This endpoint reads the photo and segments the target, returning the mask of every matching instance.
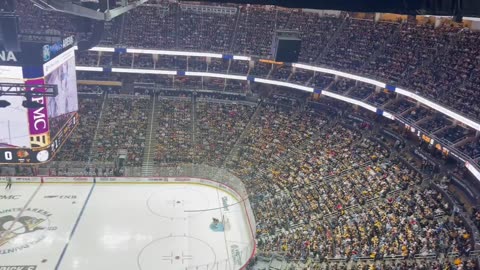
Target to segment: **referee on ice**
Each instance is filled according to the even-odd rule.
[[[7,184],[5,189],[11,190],[9,189],[11,189],[12,183],[11,177],[6,177],[6,180]]]

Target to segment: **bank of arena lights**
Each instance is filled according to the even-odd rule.
[[[466,125],[476,130],[480,131],[480,124],[464,116],[425,98],[411,91],[396,87],[377,80],[336,70],[322,67],[318,67],[299,63],[292,63],[292,67],[322,73],[329,74],[362,82],[405,96],[409,97]],[[234,55],[226,55],[210,53],[181,51],[149,50],[151,49],[129,49],[125,49],[127,53],[138,53],[163,55],[184,56],[186,57],[191,56],[232,59],[242,61],[251,61],[251,57]],[[177,71],[157,71],[153,72],[145,69],[122,69],[116,72],[172,75],[199,76],[222,78],[230,79],[243,80],[247,76],[231,77],[226,77],[232,75],[202,72],[185,72],[181,74]],[[246,79],[256,82],[286,87],[310,92],[314,92],[314,88],[286,82],[260,78],[256,78],[250,79],[251,75]],[[358,101],[339,95],[335,98],[361,106],[373,112],[374,107],[363,102]],[[107,52],[113,52],[117,49],[108,47],[94,47],[90,51]],[[95,67],[77,67],[77,70],[90,71],[101,71],[103,68]],[[391,119],[392,115],[387,114],[383,116]],[[330,95],[327,91],[327,95],[334,97],[332,92]]]

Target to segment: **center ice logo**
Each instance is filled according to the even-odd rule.
[[[0,255],[17,252],[30,247],[45,239],[47,230],[56,230],[56,227],[51,227],[49,218],[52,214],[42,209],[34,208],[26,208],[19,218],[18,216],[22,210],[21,208],[14,208],[10,209],[0,210]]]

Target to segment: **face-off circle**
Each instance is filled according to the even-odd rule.
[[[146,245],[140,252],[137,258],[138,270],[177,269],[196,269],[197,266],[208,266],[212,267],[217,264],[216,261],[216,254],[212,246],[200,239],[188,236],[170,236],[168,237],[160,238],[153,241]]]
[[[208,196],[196,189],[192,189],[187,187],[188,188],[175,188],[153,193],[147,200],[147,207],[151,213],[162,218],[173,219],[182,219],[186,218],[185,211],[203,209],[208,209],[212,206]],[[189,217],[195,216],[195,213],[188,213]]]

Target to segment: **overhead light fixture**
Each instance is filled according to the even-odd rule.
[[[0,108],[5,108],[11,105],[11,103],[5,100],[0,100]]]

